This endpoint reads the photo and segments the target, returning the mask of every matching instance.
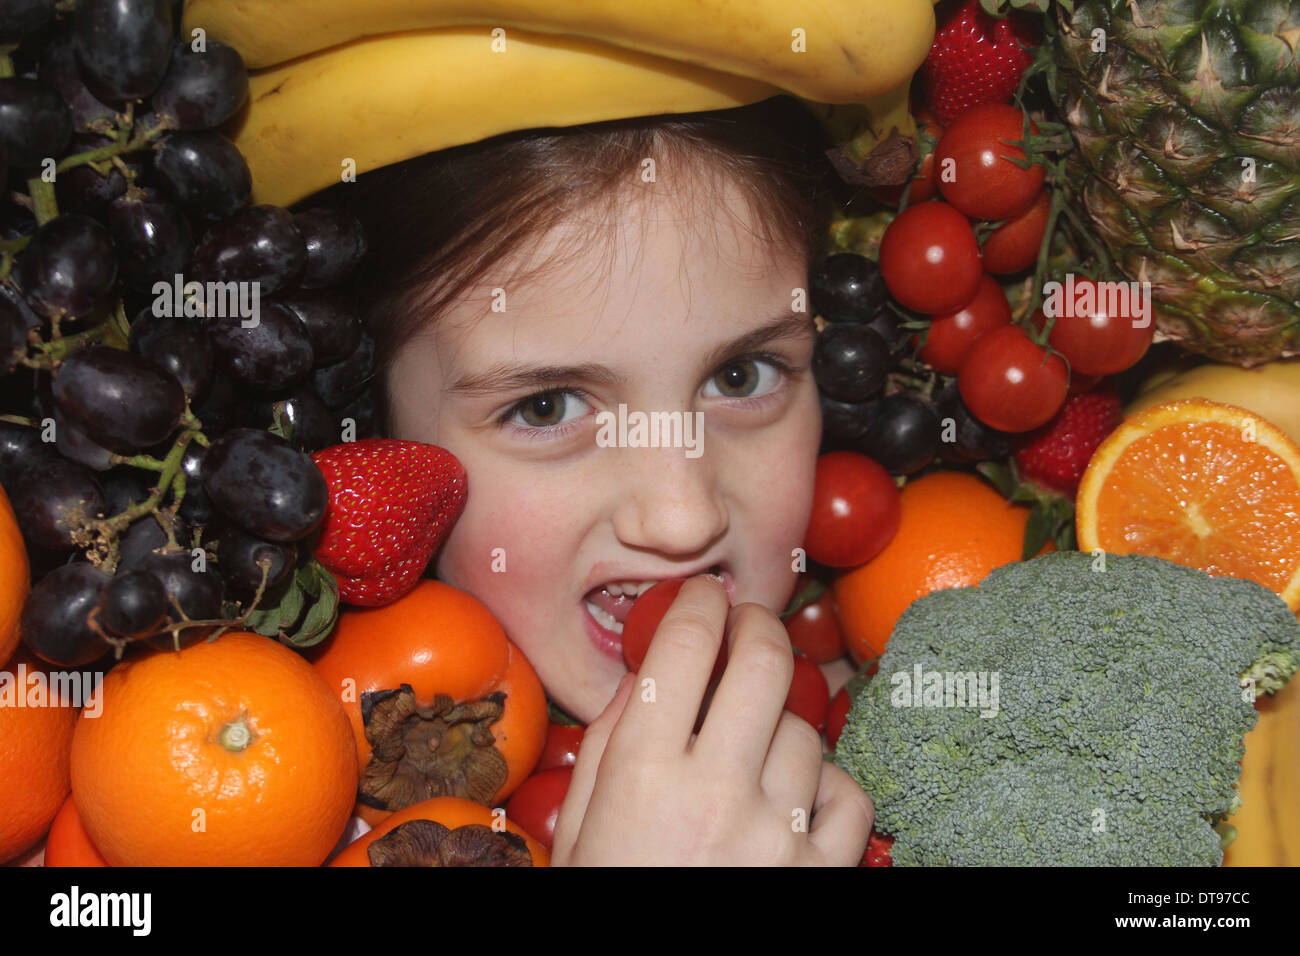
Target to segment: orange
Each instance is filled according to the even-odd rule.
[[[860,664],[881,654],[900,615],[914,600],[937,589],[975,585],[997,567],[1021,559],[1028,507],[1013,505],[982,479],[969,473],[939,471],[908,482],[902,489],[900,529],[887,547],[871,561],[838,577],[833,584],[841,624],[851,656]],[[1045,550],[1055,550],[1050,541]]]
[[[30,568],[26,548],[7,494],[0,486],[0,667],[4,666],[12,656],[20,640],[19,619],[30,588]]]
[[[81,821],[73,798],[70,794],[53,821],[46,839],[44,867],[108,867],[107,863],[92,842]]]
[[[80,718],[72,744],[72,787],[86,831],[110,865],[247,865],[318,866],[328,856],[347,825],[357,788],[356,753],[348,718],[334,693],[300,655],[269,638],[246,632],[228,632],[215,640],[178,651],[159,651],[110,669],[100,687],[102,714]]]
[[[1248,410],[1198,399],[1155,405],[1126,419],[1096,450],[1082,479],[1076,501],[1076,524],[1080,550],[1153,555],[1219,576],[1251,579],[1280,594],[1293,610],[1300,609],[1300,448],[1278,428]]]
[[[24,706],[29,702],[38,703],[30,691],[34,675],[48,673],[46,666],[21,650],[11,658],[0,687],[0,862],[11,860],[40,841],[46,833],[70,790],[69,755],[79,711],[76,706],[49,706],[47,699],[42,706]]]
[[[499,830],[498,818],[491,809],[468,799],[453,797],[436,797],[413,804],[389,816],[379,825],[349,844],[329,865],[336,867],[367,867],[372,865],[368,853],[369,845],[403,823],[415,820],[432,820],[450,829],[476,824]],[[549,851],[509,819],[504,819],[505,829],[523,839],[531,856],[533,866],[549,866]]]

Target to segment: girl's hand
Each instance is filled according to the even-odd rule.
[[[784,626],[770,610],[751,602],[729,610],[726,593],[718,579],[700,575],[687,582],[664,617],[638,675],[625,675],[613,700],[587,729],[554,833],[552,865],[856,865],[862,856],[875,815],[869,798],[845,771],[823,760],[820,735],[803,720],[783,711],[793,672],[793,658]],[[732,635],[728,662],[697,738],[691,737],[725,628]]]

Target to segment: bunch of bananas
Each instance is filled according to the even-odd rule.
[[[252,72],[249,105],[230,132],[252,170],[254,202],[288,205],[345,177],[436,150],[519,129],[589,123],[625,117],[719,109],[746,105],[780,93],[794,94],[812,107],[853,162],[862,165],[877,144],[916,137],[907,102],[908,82],[927,54],[934,31],[933,0],[672,0],[658,4],[603,0],[191,0],[183,16],[186,34],[197,29],[238,49]]]

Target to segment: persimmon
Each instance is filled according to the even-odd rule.
[[[541,755],[548,726],[548,704],[539,678],[488,608],[471,595],[442,582],[424,579],[411,593],[383,607],[344,610],[328,643],[313,655],[315,667],[340,697],[354,729],[361,779],[355,813],[373,825],[409,805],[440,796],[464,797],[485,806],[499,806],[531,772]]]
[[[46,839],[44,867],[105,867],[109,865],[92,841],[82,822],[73,797],[69,795],[53,821]]]
[[[385,821],[347,846],[328,864],[333,867],[401,866],[549,866],[549,851],[518,826],[492,809],[470,800],[454,797],[437,797],[414,804],[388,816]]]

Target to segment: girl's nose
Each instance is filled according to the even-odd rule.
[[[629,448],[606,450],[622,458],[619,481],[615,491],[620,497],[613,514],[614,531],[622,543],[629,547],[649,549],[668,555],[686,555],[705,551],[728,529],[729,518],[715,474],[715,463],[706,454],[691,459],[682,448]]]

